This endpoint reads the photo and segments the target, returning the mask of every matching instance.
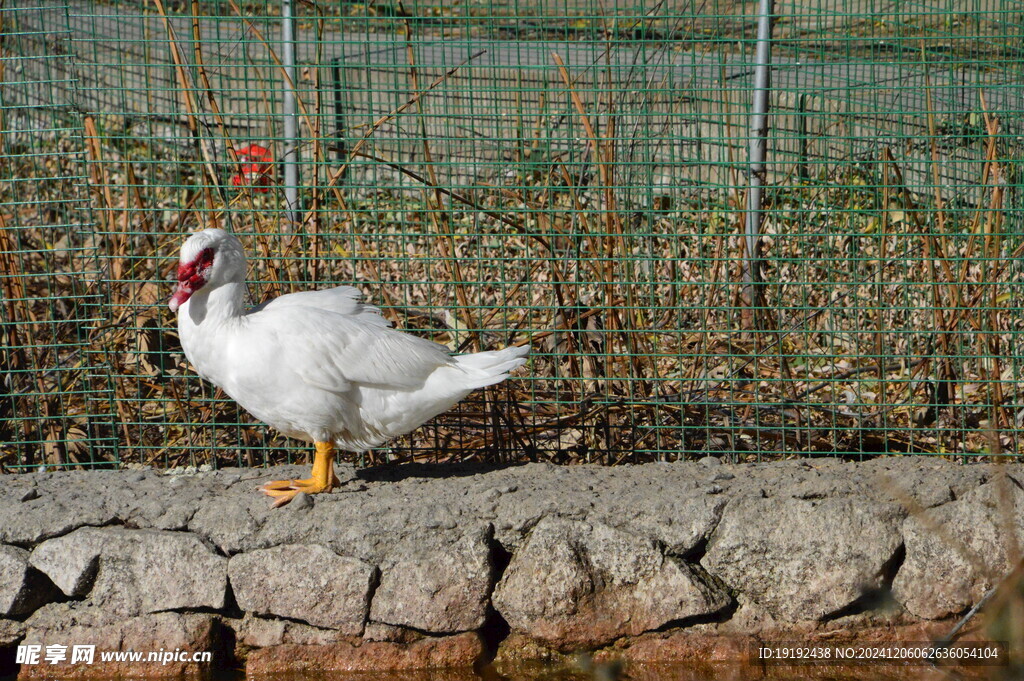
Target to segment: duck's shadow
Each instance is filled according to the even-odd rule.
[[[409,479],[422,478],[432,479],[469,477],[527,465],[523,462],[498,463],[465,462],[461,463],[412,463],[390,464],[357,469],[355,477],[365,482],[397,482]]]

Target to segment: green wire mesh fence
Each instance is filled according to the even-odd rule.
[[[724,455],[736,459],[816,454],[1017,455],[1024,447],[1021,290],[1022,217],[1019,162],[1024,144],[1024,6],[1018,0],[903,2],[777,0],[775,7],[770,125],[759,287],[744,286],[744,217],[756,2],[605,2],[599,0],[336,3],[41,0],[0,7],[3,75],[2,132],[3,333],[0,467],[144,462],[152,464],[285,461],[300,448],[254,421],[187,368],[166,303],[179,244],[191,230],[220,225],[240,235],[249,252],[252,301],[297,290],[354,282],[400,326],[462,352],[530,342],[533,358],[523,375],[473,397],[417,432],[359,460],[619,462]],[[296,137],[286,135],[285,94],[296,97]],[[281,41],[285,6],[294,14],[294,45]]]
[[[117,441],[112,427],[109,371],[90,343],[91,330],[104,323],[103,273],[89,207],[81,123],[67,94],[75,88],[74,57],[68,48],[71,39],[65,9],[54,4],[13,11],[0,4],[0,185],[0,396],[0,467],[46,461],[87,464],[104,462],[116,457]],[[21,17],[30,15],[33,21],[22,24]]]

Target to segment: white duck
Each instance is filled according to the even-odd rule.
[[[261,489],[276,500],[275,506],[287,504],[296,494],[328,492],[338,483],[333,470],[334,447],[360,452],[410,431],[449,408],[475,389],[497,383],[526,361],[528,346],[454,356],[443,346],[393,329],[376,307],[362,303],[360,291],[348,286],[284,295],[246,311],[244,303],[246,262],[241,242],[222,229],[205,229],[187,239],[181,249],[176,289],[168,305],[177,315],[180,341],[186,356],[200,375],[221,388],[251,414],[289,436],[315,443],[315,456],[310,479],[273,481]]]

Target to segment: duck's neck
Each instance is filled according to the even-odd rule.
[[[188,301],[188,314],[195,325],[224,322],[244,315],[244,304],[245,286],[243,282],[233,282],[218,286],[210,290],[202,289],[191,296]]]

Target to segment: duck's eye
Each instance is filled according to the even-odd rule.
[[[179,282],[187,283],[194,286],[205,283],[209,270],[212,266],[215,254],[213,249],[207,248],[200,252],[191,262],[180,264],[178,269],[177,276]]]

